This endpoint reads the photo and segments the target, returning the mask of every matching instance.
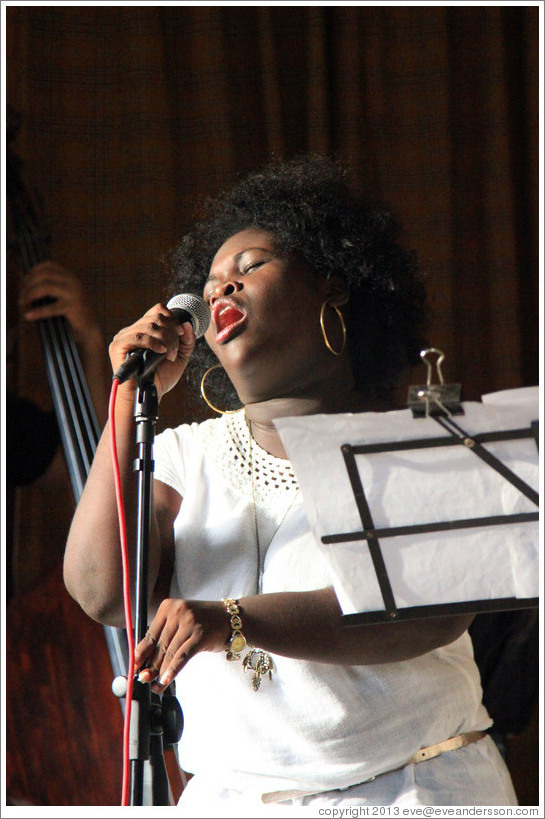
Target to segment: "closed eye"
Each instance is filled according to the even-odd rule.
[[[255,269],[266,263],[269,260],[260,260],[262,261],[257,261],[250,264],[243,268],[242,273],[245,275],[251,272]]]

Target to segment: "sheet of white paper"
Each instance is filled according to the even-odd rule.
[[[341,449],[344,443],[354,446],[449,436],[432,418],[414,418],[410,409],[396,412],[307,416],[279,419],[275,422],[299,482],[309,521],[319,546],[331,568],[334,586],[344,614],[384,611],[385,605],[366,539],[323,545],[322,536],[361,532],[363,527]],[[397,608],[510,597],[531,598],[539,595],[538,523],[532,521],[438,532],[381,537],[380,545]],[[537,511],[535,504],[465,446],[450,446],[356,455],[356,463],[375,529],[524,513]],[[470,435],[493,431],[527,428],[539,415],[537,387],[484,396],[482,402],[464,403],[464,415],[455,416],[456,423]],[[485,444],[488,449],[533,489],[538,491],[538,452],[534,438]]]

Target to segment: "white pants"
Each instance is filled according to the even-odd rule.
[[[487,737],[478,742],[458,750],[445,753],[433,759],[376,777],[374,780],[342,790],[331,790],[310,796],[264,805],[259,794],[227,782],[224,787],[216,780],[206,775],[193,776],[179,801],[178,814],[189,817],[268,816],[286,817],[293,816],[334,816],[329,812],[318,812],[322,808],[340,807],[351,808],[370,806],[412,807],[419,806],[510,806],[518,804],[507,768],[492,739]]]

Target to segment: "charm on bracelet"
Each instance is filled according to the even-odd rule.
[[[242,623],[237,600],[229,598],[221,598],[229,617],[232,633],[229,639],[226,649],[226,659],[232,661],[240,659],[241,653],[247,645],[246,639],[242,633]]]
[[[272,680],[273,660],[269,653],[257,648],[251,648],[242,661],[244,671],[250,669],[254,671],[252,682],[252,687],[257,692],[261,683],[261,677],[267,673],[270,681]]]

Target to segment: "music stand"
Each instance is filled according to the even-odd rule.
[[[279,419],[276,423],[298,477],[311,526],[332,571],[345,625],[533,607],[538,606],[537,551],[538,493],[531,484],[537,482],[537,421],[523,419],[537,410],[533,402],[526,402],[521,425],[499,424],[497,429],[486,429],[489,415],[496,422],[497,410],[480,405],[463,405],[456,396],[458,385],[439,385],[410,388],[408,412],[365,414],[358,416],[316,416],[303,419]],[[406,467],[402,460],[415,454],[421,459],[406,472],[416,484],[423,475],[429,487],[433,480],[428,474],[438,457],[443,463],[443,479],[448,470],[447,456],[456,453],[455,473],[460,468],[460,492],[468,492],[483,479],[491,482],[499,501],[487,497],[488,482],[478,499],[484,514],[446,514],[443,520],[434,507],[434,521],[419,517],[419,509],[407,508],[409,523],[388,522],[380,490],[367,491],[378,465],[370,465],[370,459],[385,459],[383,485],[389,489],[390,477]],[[357,437],[375,424],[381,430],[370,443],[338,443],[345,427]],[[316,474],[330,472],[330,488],[316,492]],[[370,595],[357,589],[363,577],[369,592],[369,573],[373,572],[375,585]],[[391,441],[385,432],[388,421],[403,432]],[[338,455],[323,450],[330,429]],[[405,436],[403,431],[421,423],[424,434]],[[308,444],[322,429],[323,433],[318,445],[309,455]],[[453,416],[467,413],[471,431]],[[346,507],[349,526],[343,526],[343,511],[336,512],[341,502]],[[449,574],[460,584],[461,590],[448,588]],[[499,543],[498,560],[488,542],[491,538]],[[504,460],[497,453],[502,444],[507,447],[509,457]],[[521,450],[523,469],[513,468]],[[416,554],[416,568],[410,566],[407,555]],[[506,495],[511,508],[506,511],[496,507],[505,503]],[[477,552],[484,543],[485,557],[480,561]],[[432,600],[435,584],[439,590],[439,600]],[[417,493],[411,485],[409,493],[413,503]],[[508,422],[513,414],[508,407],[505,416]],[[534,456],[527,451],[530,440]],[[446,434],[433,434],[434,427]],[[424,498],[420,511],[427,511]],[[476,577],[468,579],[474,567]],[[513,565],[505,567],[506,557]],[[335,495],[330,502],[327,493]]]

